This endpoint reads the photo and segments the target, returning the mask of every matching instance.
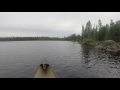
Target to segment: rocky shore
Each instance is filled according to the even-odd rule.
[[[119,56],[120,54],[120,47],[115,41],[111,40],[107,40],[97,43],[97,46],[96,44],[93,40],[89,39],[84,39],[82,44],[85,44],[95,46],[95,48],[104,50],[110,54],[111,55],[115,56]]]

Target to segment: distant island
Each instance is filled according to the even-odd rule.
[[[64,38],[52,37],[0,37],[0,41],[27,41],[40,40],[64,40]]]
[[[75,36],[77,35],[73,34],[70,36],[61,38],[57,37],[43,37],[45,36],[39,37],[0,37],[0,41],[42,41],[46,40],[55,41],[76,41],[77,36]],[[78,35],[79,38],[81,36],[79,35]],[[77,39],[78,41],[80,40],[78,39]]]

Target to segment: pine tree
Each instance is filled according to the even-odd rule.
[[[83,24],[82,27],[82,38],[85,38],[85,32]]]
[[[98,25],[99,29],[101,29],[102,25],[100,18],[98,21]]]

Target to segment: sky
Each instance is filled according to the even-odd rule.
[[[80,35],[82,31],[82,25],[84,25],[85,26],[90,19],[92,26],[97,25],[98,25],[98,21],[99,19],[101,20],[103,25],[108,24],[110,23],[110,19],[113,19],[113,22],[115,22],[118,20],[120,20],[120,12],[0,12],[0,37],[13,37],[11,36],[18,37],[33,37],[40,36],[57,37],[61,37],[68,36],[72,34],[75,34]]]

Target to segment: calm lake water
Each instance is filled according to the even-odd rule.
[[[87,46],[81,46],[83,45],[76,43],[78,42],[62,41],[7,41],[3,42],[0,42],[0,78],[33,78],[34,75],[39,65],[41,60],[43,60],[43,58],[46,58],[51,64],[58,78],[119,78],[120,76],[120,58],[118,59],[111,58],[109,54],[98,51],[95,48]]]

